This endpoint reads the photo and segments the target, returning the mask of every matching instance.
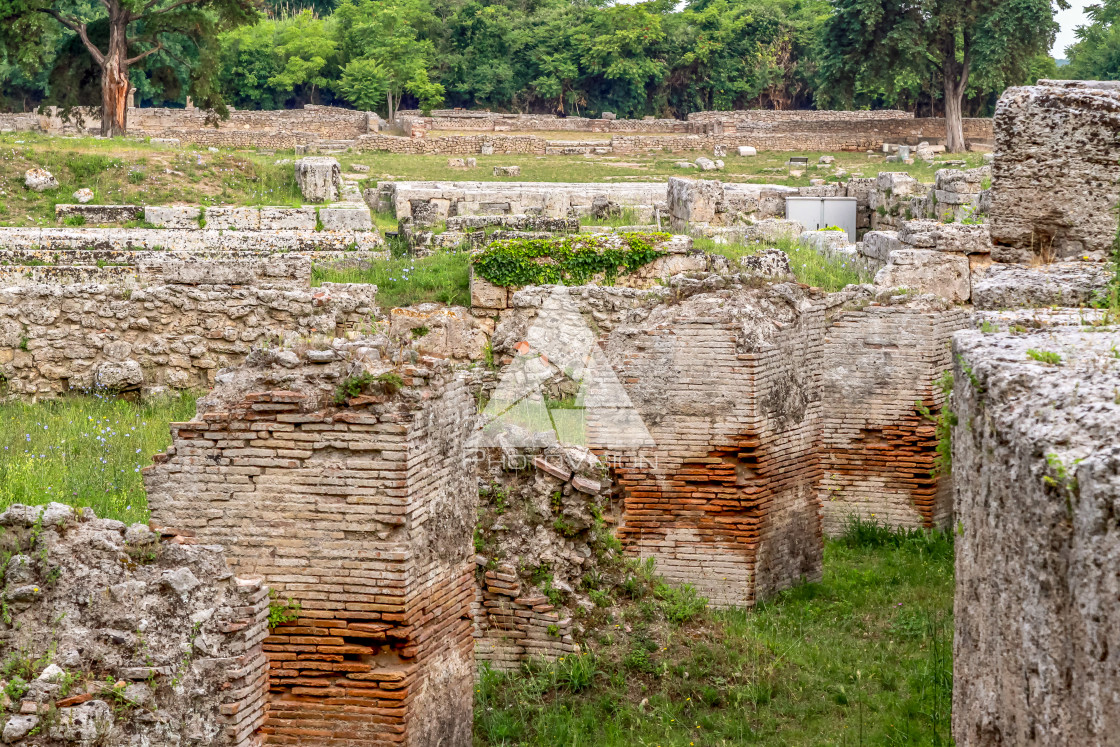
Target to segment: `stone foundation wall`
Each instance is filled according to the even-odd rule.
[[[151,532],[148,525],[98,519],[89,511],[53,502],[45,506],[12,505],[0,517],[4,557],[5,634],[0,649],[6,661],[36,662],[25,691],[12,687],[1,705],[4,742],[49,746],[104,744],[202,743],[224,747],[254,747],[261,742],[257,730],[265,718],[268,664],[261,647],[268,633],[269,591],[258,579],[236,578],[227,567],[221,547],[197,546],[195,538]]]
[[[474,668],[470,606],[474,596],[472,543],[477,497],[464,449],[474,416],[474,404],[463,382],[435,359],[397,370],[363,364],[361,341],[348,353],[311,351],[292,369],[276,354],[260,353],[201,402],[196,420],[172,426],[173,445],[146,477],[153,521],[194,531],[203,542],[224,544],[236,573],[262,575],[281,597],[300,603],[299,618],[275,628],[264,646],[271,663],[269,715],[264,727],[265,743],[339,747],[357,744],[470,745]],[[401,390],[376,386],[338,408],[329,394],[345,377],[361,370],[400,376]]]
[[[956,585],[954,651],[953,738],[962,747],[1002,744],[1102,746],[1114,744],[1120,726],[1120,626],[1120,528],[1115,517],[1120,495],[1120,361],[1113,353],[1120,345],[1120,330],[1104,328],[1081,331],[1078,315],[1070,315],[1071,327],[1029,330],[1018,334],[961,332],[954,337],[955,377],[953,407],[960,420],[952,435],[956,517]],[[1030,349],[1061,355],[1061,366],[1030,359]]]
[[[1115,82],[1041,81],[1039,86],[1008,88],[996,107],[997,156],[992,173],[991,228],[997,262],[1028,262],[1076,258],[1087,254],[1099,259],[1108,255],[1117,231],[1115,209],[1120,199],[1120,146],[1115,135],[1120,126],[1120,89]]]
[[[934,416],[947,404],[936,382],[953,365],[948,343],[953,333],[969,326],[969,315],[962,309],[941,310],[921,307],[866,305],[864,300],[854,308],[841,307],[832,312],[823,349],[823,395],[821,507],[825,533],[840,534],[851,516],[899,527],[947,528],[952,515],[952,493],[948,476],[934,476],[937,437],[933,425],[916,407],[921,402]]]
[[[628,555],[656,558],[658,571],[673,583],[690,583],[715,606],[745,606],[803,580],[821,577],[821,528],[817,493],[820,473],[817,449],[821,415],[820,382],[824,322],[821,307],[796,294],[788,300],[772,290],[735,290],[687,299],[679,306],[658,306],[640,324],[617,326],[602,345],[656,445],[618,463],[615,471],[623,502],[618,534]]]
[[[375,313],[376,286],[327,284],[319,288],[298,290],[252,286],[170,284],[131,289],[120,286],[39,284],[0,288],[0,368],[9,394],[51,397],[69,390],[97,389],[159,391],[162,387],[181,389],[213,387],[218,369],[241,362],[255,344],[314,334],[341,335],[368,326]]]

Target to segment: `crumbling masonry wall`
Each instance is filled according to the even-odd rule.
[[[1120,397],[1120,330],[1101,328],[1083,331],[1077,326],[1012,334],[961,332],[954,337],[955,377],[953,404],[960,423],[953,431],[953,468],[957,521],[954,659],[953,738],[962,747],[997,745],[1113,745],[1120,730],[1120,539]],[[1061,356],[1061,365],[1032,359],[1030,349]]]
[[[464,384],[438,362],[401,369],[402,389],[358,396],[342,408],[330,404],[330,391],[353,367],[335,351],[307,352],[308,360],[330,361],[289,370],[275,364],[277,354],[257,353],[247,366],[219,382],[219,388],[201,403],[196,421],[173,425],[174,445],[147,478],[153,522],[196,532],[201,541],[224,544],[237,574],[263,576],[281,598],[300,603],[298,619],[277,627],[264,644],[271,663],[269,716],[264,728],[265,743],[336,746],[391,744],[469,746],[474,668],[470,607],[474,595],[471,544],[477,497],[463,451],[475,410]]]
[[[628,554],[656,558],[658,571],[673,583],[690,583],[715,606],[744,606],[804,579],[821,577],[821,529],[817,494],[820,474],[817,452],[821,414],[820,383],[824,320],[822,307],[789,285],[754,291],[742,288],[693,297],[677,305],[661,305],[639,323],[616,327],[602,346],[657,445],[621,462],[615,473],[624,501],[618,533]]]
[[[841,533],[850,515],[899,527],[947,527],[953,511],[950,480],[933,474],[938,441],[934,426],[917,407],[920,402],[934,417],[945,406],[944,396],[936,381],[951,368],[950,335],[969,326],[969,314],[958,308],[940,308],[917,304],[869,305],[864,297],[832,309],[823,348],[823,397],[821,506],[825,534]]]

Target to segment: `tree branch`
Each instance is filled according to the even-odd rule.
[[[181,6],[199,3],[202,0],[179,0],[164,8],[156,10],[151,9],[162,0],[150,0],[146,6],[138,13],[134,13],[130,14],[130,20],[134,21],[144,18],[164,14],[169,12]]]
[[[156,46],[150,49],[145,51],[138,55],[125,61],[125,64],[130,66],[163,49],[163,45],[162,41],[157,41]]]
[[[89,40],[86,29],[86,25],[74,18],[65,16],[60,12],[53,9],[45,8],[40,11],[56,19],[59,23],[77,33],[91,55],[99,66],[104,66],[105,58],[104,54]]]

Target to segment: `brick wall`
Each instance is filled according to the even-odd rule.
[[[951,485],[948,478],[932,477],[937,441],[932,422],[923,417],[914,404],[919,401],[935,415],[946,403],[935,381],[952,366],[949,341],[954,331],[969,327],[969,315],[961,309],[941,310],[917,307],[872,305],[850,310],[838,310],[828,325],[823,351],[823,403],[821,505],[825,533],[842,533],[849,515],[901,527],[947,527],[952,513]]]
[[[275,628],[264,645],[271,662],[269,716],[264,728],[265,743],[339,747],[357,744],[470,745],[473,671],[470,605],[474,597],[471,546],[477,499],[463,449],[475,408],[464,384],[437,361],[424,359],[421,365],[400,369],[404,385],[398,393],[366,395],[350,400],[351,407],[335,407],[305,379],[299,386],[302,393],[264,388],[282,368],[242,369],[248,380],[229,382],[201,403],[196,421],[172,425],[173,445],[146,478],[154,521],[195,531],[201,541],[226,545],[230,565],[237,573],[261,576],[284,598],[300,602],[299,619]],[[305,376],[336,381],[348,369],[332,363]]]
[[[818,579],[821,572],[821,532],[817,492],[820,472],[816,451],[820,425],[820,357],[824,325],[822,311],[804,298],[796,307],[772,292],[740,289],[657,308],[639,325],[616,328],[605,340],[605,350],[657,446],[633,456],[622,455],[614,462],[623,503],[618,533],[628,554],[655,558],[659,572],[674,583],[690,583],[715,606],[745,606],[803,579]]]

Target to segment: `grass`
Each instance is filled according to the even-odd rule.
[[[424,258],[396,257],[386,261],[377,261],[366,267],[341,269],[323,265],[314,267],[312,275],[312,285],[317,286],[324,282],[347,283],[368,283],[376,285],[378,305],[384,308],[400,307],[429,302],[437,302],[452,305],[467,306],[470,302],[469,280],[470,276],[469,257],[465,252],[440,252]]]
[[[860,266],[831,258],[801,244],[795,239],[749,244],[717,244],[709,239],[694,239],[695,246],[710,254],[719,254],[733,260],[756,254],[767,248],[779,248],[790,257],[791,269],[799,282],[831,292],[840,291],[849,284],[873,283],[873,276]]]
[[[656,598],[617,600],[613,618],[591,635],[583,655],[564,658],[553,665],[534,664],[508,675],[484,669],[476,689],[475,745],[665,746],[784,745],[948,745],[952,678],[953,558],[951,536],[939,533],[893,531],[857,521],[842,538],[826,542],[823,582],[801,584],[752,610],[707,611],[676,624]]]
[[[129,523],[148,520],[148,506],[139,470],[151,463],[152,456],[165,450],[170,444],[169,422],[189,420],[195,413],[195,396],[185,395],[136,403],[108,396],[76,396],[33,404],[16,401],[0,404],[0,510],[14,503],[36,505],[54,501],[92,508],[98,517],[118,519]]]
[[[56,225],[54,205],[73,202],[72,192],[88,186],[94,193],[95,204],[160,204],[183,203],[210,205],[298,205],[302,203],[292,165],[275,165],[276,158],[247,151],[237,154],[225,150],[215,154],[204,148],[167,149],[135,141],[109,141],[90,138],[62,138],[26,133],[0,135],[0,225]],[[24,187],[24,172],[33,167],[46,168],[59,182],[61,187],[38,194]]]

